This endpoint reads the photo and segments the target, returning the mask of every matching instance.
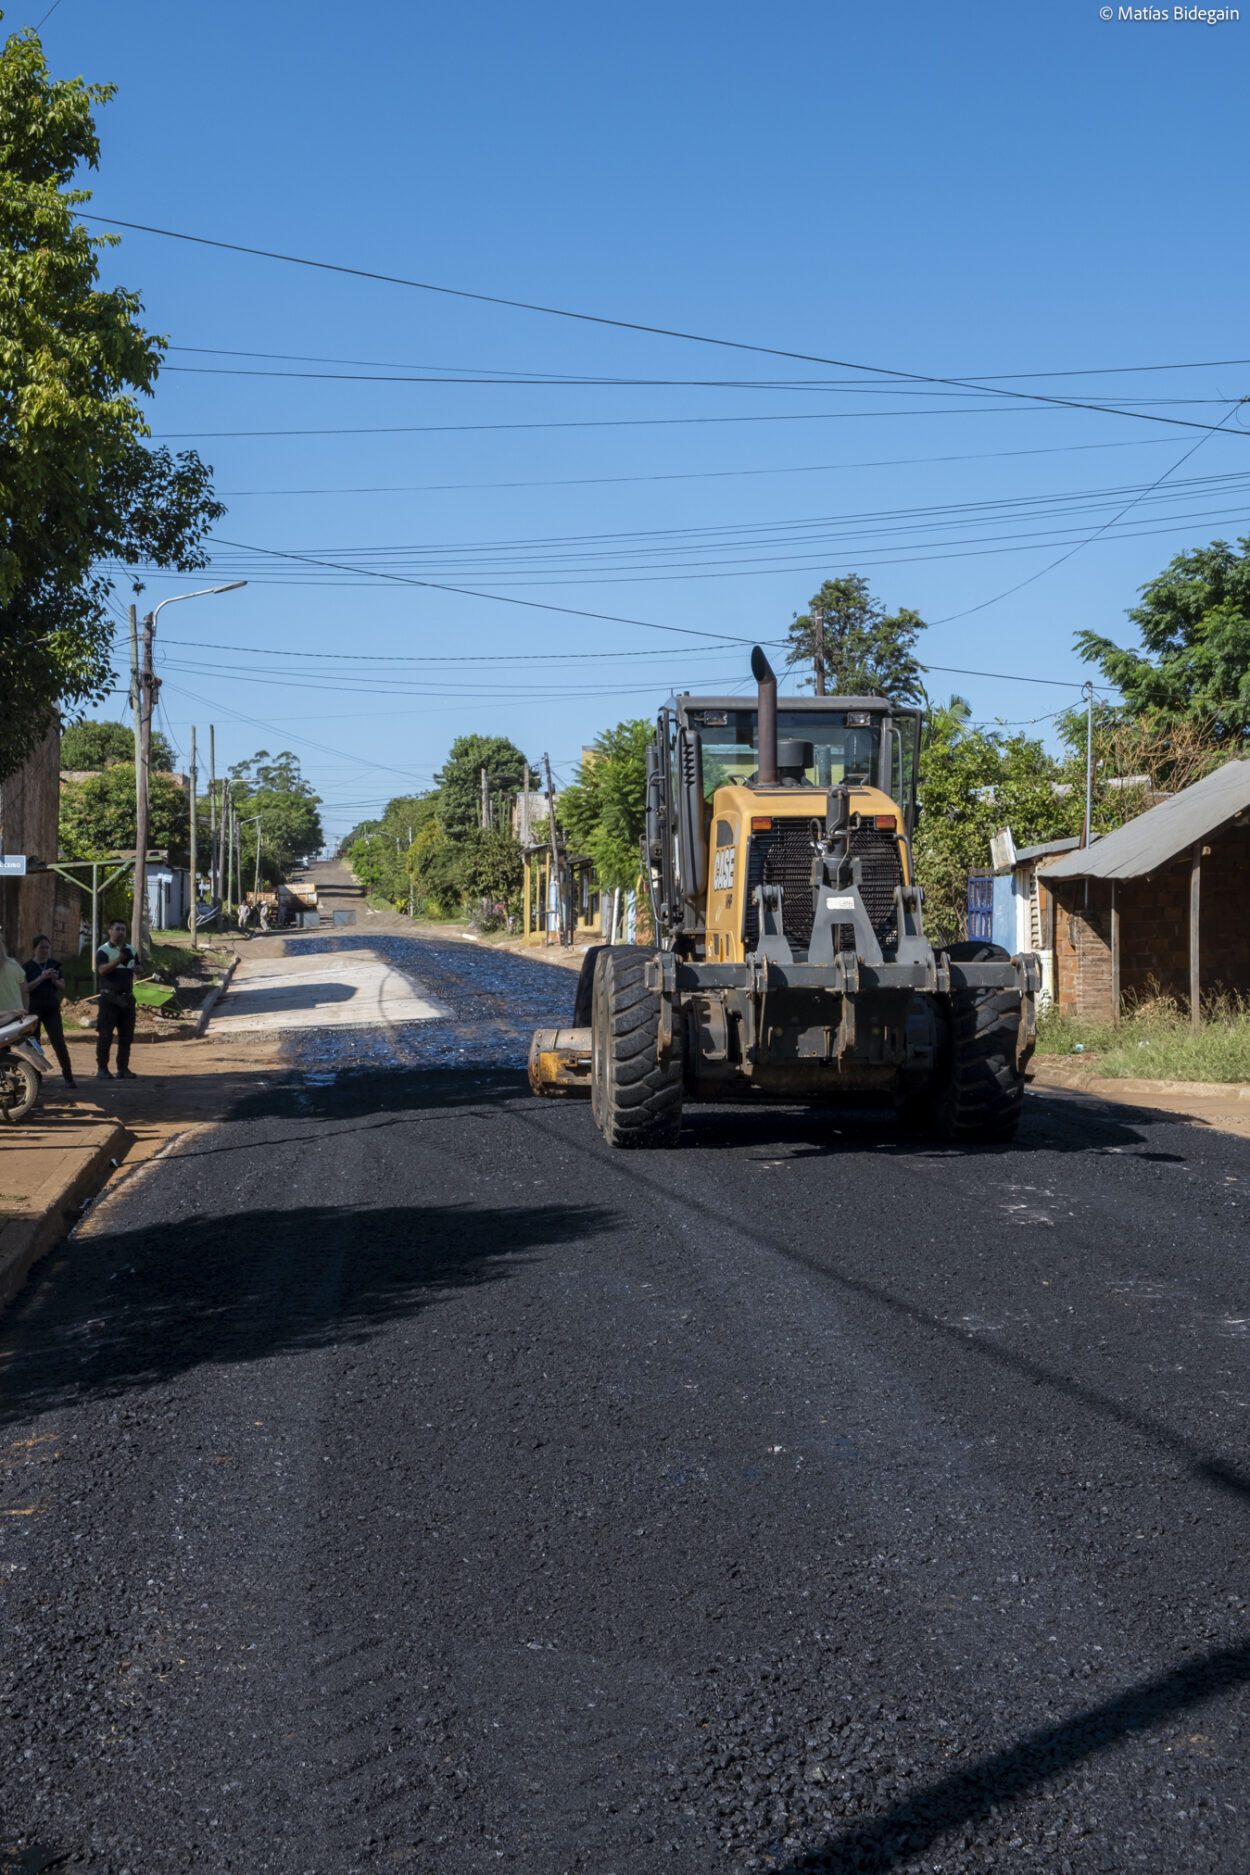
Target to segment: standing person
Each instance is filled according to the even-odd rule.
[[[58,997],[66,988],[59,964],[52,956],[51,942],[45,934],[35,939],[32,958],[25,966],[29,1012],[38,1017],[41,1031],[46,1035],[58,1062],[66,1087],[75,1087],[76,1083],[65,1038]]]
[[[0,1015],[25,1014],[27,1010],[28,996],[25,973],[20,965],[9,956],[4,942],[3,931],[0,929]]]
[[[116,919],[108,926],[108,940],[97,950],[96,961],[100,984],[96,1058],[98,1078],[113,1078],[109,1065],[110,1046],[115,1032],[117,1036],[117,1078],[137,1078],[129,1068],[130,1050],[134,1034],[136,1009],[133,986],[136,956],[126,939],[126,924]]]

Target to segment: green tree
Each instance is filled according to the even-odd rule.
[[[15,770],[46,733],[53,708],[99,698],[110,686],[114,624],[106,608],[113,582],[98,569],[102,563],[153,564],[189,572],[206,565],[203,536],[225,510],[212,496],[209,471],[193,451],[178,455],[144,446],[148,431],[136,396],[152,392],[165,344],[139,326],[140,300],[132,291],[98,289],[98,256],[117,236],[91,237],[72,214],[91,194],[68,186],[79,168],[98,166],[99,148],[92,110],[113,96],[113,87],[51,79],[35,32],[10,35],[0,50],[0,695],[0,780]]]
[[[1095,663],[1124,696],[1123,714],[1157,727],[1181,723],[1208,725],[1225,745],[1240,745],[1250,732],[1250,536],[1238,541],[1239,552],[1223,540],[1176,556],[1162,573],[1141,589],[1142,602],[1126,615],[1138,628],[1144,649],[1137,651],[1121,648],[1108,638],[1087,630],[1077,633],[1076,644],[1082,658]]]
[[[523,752],[506,737],[473,735],[458,737],[453,743],[441,772],[436,775],[439,820],[447,837],[455,843],[481,824],[481,769],[486,768],[492,803],[516,793],[522,786],[526,762]]]
[[[458,874],[461,890],[465,899],[509,902],[521,888],[523,875],[523,861],[520,847],[512,836],[493,829],[479,828],[471,831],[460,844]]]
[[[134,733],[131,727],[120,722],[85,720],[68,727],[62,731],[60,760],[62,769],[78,771],[97,770],[117,762],[134,763]],[[151,767],[156,770],[171,772],[173,768],[173,751],[163,733],[153,730],[151,737]]]
[[[136,847],[135,769],[131,763],[118,763],[62,788],[60,803],[60,842],[67,859],[91,859]],[[153,772],[149,779],[150,823],[149,846],[168,850],[177,863],[185,863],[189,841],[189,807],[187,794],[167,773]]]
[[[925,892],[924,919],[931,936],[952,940],[966,933],[967,874],[989,866],[991,835],[1009,825],[1019,846],[1079,833],[1084,806],[1083,783],[1079,790],[1037,739],[972,728],[964,699],[954,698],[931,717],[921,755],[919,781],[920,819],[913,847],[916,875]]]
[[[860,575],[826,580],[811,600],[808,613],[795,616],[788,633],[787,667],[810,666],[813,675],[805,680],[821,694],[884,696],[900,702],[919,702],[924,697],[921,668],[914,655],[915,642],[926,624],[916,612],[905,608],[888,615]]]
[[[237,815],[243,823],[260,815],[262,874],[272,881],[321,848],[325,840],[319,813],[320,799],[303,777],[298,759],[290,750],[271,758],[269,751],[259,751],[254,757],[231,768],[230,775],[236,785],[231,794]],[[255,864],[258,830],[255,824],[242,826],[244,873]]]
[[[355,874],[370,894],[381,897],[398,909],[407,910],[411,880],[410,852],[414,843],[428,824],[436,818],[437,797],[425,795],[393,798],[387,805],[382,817],[359,824],[345,839],[343,846]]]
[[[646,750],[654,725],[642,718],[620,723],[597,737],[587,759],[579,767],[575,784],[561,792],[557,805],[557,820],[567,833],[573,851],[591,857],[603,888],[628,890],[636,884],[641,870],[640,846],[645,822]]]

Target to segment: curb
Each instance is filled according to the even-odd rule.
[[[38,1216],[14,1219],[0,1229],[0,1311],[18,1294],[35,1264],[69,1233],[86,1203],[100,1192],[134,1140],[121,1124],[115,1124],[52,1203]]]
[[[225,994],[239,961],[239,956],[237,952],[217,984],[210,990],[200,1010],[194,1034],[196,1038],[202,1037],[206,1031],[211,1013],[216,1004]]]
[[[1077,1069],[1046,1068],[1043,1074],[1034,1073],[1028,1084],[1036,1088],[1051,1086],[1067,1091],[1086,1092],[1098,1098],[1119,1099],[1124,1103],[1148,1101],[1153,1095],[1222,1101],[1227,1104],[1250,1102],[1250,1084],[1239,1082],[1216,1083],[1192,1081],[1158,1080],[1130,1077],[1103,1077]]]

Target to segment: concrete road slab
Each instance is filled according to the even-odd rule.
[[[241,961],[229,990],[211,1017],[212,1033],[222,1036],[249,1031],[281,1031],[397,1024],[446,1019],[452,1011],[425,991],[417,980],[400,971],[375,952],[354,948],[340,952]]]

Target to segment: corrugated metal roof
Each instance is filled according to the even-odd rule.
[[[1077,878],[1126,879],[1140,877],[1163,866],[1250,805],[1250,761],[1231,760],[1210,775],[1101,838],[1094,844],[1071,854],[1044,869],[1046,878]]]
[[[1018,849],[1016,855],[1017,862],[1026,862],[1031,860],[1044,858],[1050,855],[1069,852],[1080,847],[1079,837],[1069,837]]]

